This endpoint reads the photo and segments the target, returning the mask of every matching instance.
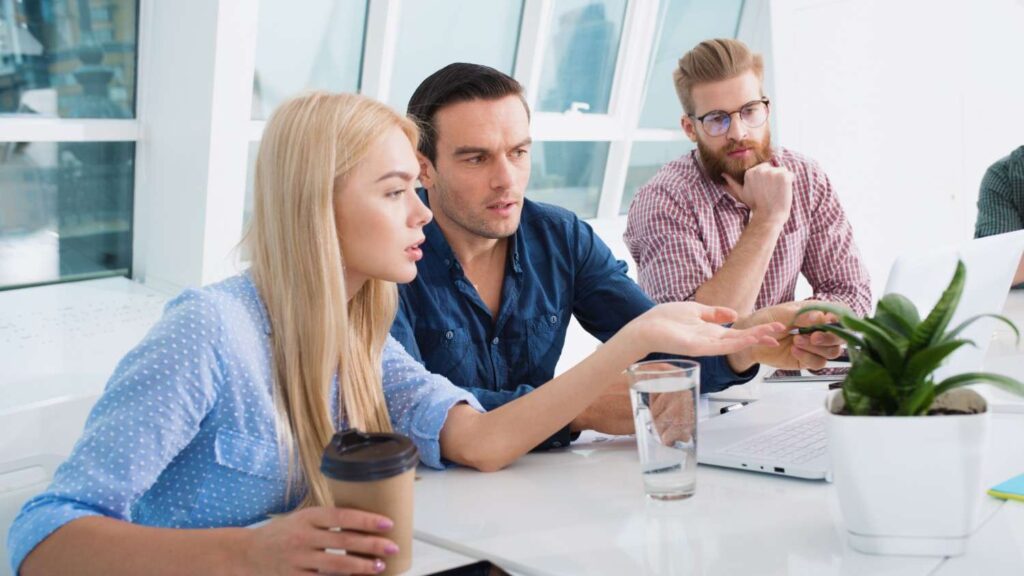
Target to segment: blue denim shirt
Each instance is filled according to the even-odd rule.
[[[526,394],[552,378],[565,341],[569,320],[573,314],[584,329],[603,342],[636,317],[653,307],[654,303],[627,274],[627,264],[616,259],[590,226],[567,210],[525,199],[520,225],[510,242],[501,301],[496,320],[467,277],[436,221],[425,226],[424,258],[418,263],[418,276],[412,283],[400,286],[401,304],[391,334],[431,372],[444,375],[455,384],[472,392],[487,411]],[[714,392],[754,377],[756,366],[741,376],[732,371],[724,357],[701,358],[701,392]],[[568,442],[568,430],[563,430],[543,446],[565,446]],[[426,191],[421,189],[418,193],[426,204]]]
[[[295,507],[306,489],[293,490],[287,499],[288,465],[279,448],[273,395],[270,326],[262,300],[247,273],[213,285],[185,292],[167,305],[164,315],[142,342],[122,359],[90,415],[82,435],[68,459],[57,469],[51,486],[27,502],[10,528],[7,545],[14,574],[27,554],[56,529],[79,517],[100,515],[150,526],[185,528],[243,526]],[[395,430],[412,437],[424,465],[442,467],[439,436],[451,406],[463,401],[480,410],[475,398],[441,377],[427,372],[390,337],[382,353],[382,378],[385,399]],[[337,429],[346,426],[339,416],[337,377],[329,398]]]

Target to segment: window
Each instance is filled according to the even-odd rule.
[[[309,89],[319,89],[342,92],[356,92],[359,88],[367,9],[367,0],[305,0],[299,10],[294,3],[280,0],[260,0],[252,112],[252,119],[266,119],[279,104],[289,97]]]
[[[136,4],[134,0],[92,0],[87,2],[44,1],[26,2],[0,2],[0,113],[69,118],[134,118],[136,47]],[[95,20],[90,9],[98,7],[120,16],[115,20]]]
[[[596,217],[610,143],[604,142],[535,142],[531,149],[531,175],[528,196],[531,200],[555,204],[572,211],[582,218]]]
[[[404,112],[411,94],[426,76],[453,62],[474,62],[514,74],[524,86],[533,109],[532,174],[527,194],[532,199],[562,206],[585,218],[612,218],[627,212],[636,189],[650,179],[662,165],[693,149],[679,128],[680,108],[671,77],[679,56],[707,37],[735,37],[744,1],[661,0],[657,2],[618,0],[496,1],[452,0],[311,0],[304,11],[296,11],[283,0],[260,0],[253,119],[264,119],[286,97],[311,86],[336,91],[359,91]],[[249,223],[252,207],[252,171],[259,142],[250,143],[244,222]],[[257,140],[264,124],[256,121],[248,138]]]
[[[75,2],[0,2],[0,143],[0,290],[55,281],[130,274],[132,259],[132,233],[135,151],[135,141],[90,141],[88,135],[105,131],[104,122],[84,129],[78,119],[130,119],[134,117],[137,2],[125,0],[92,0]]]
[[[390,91],[386,102],[403,113],[415,88],[430,74],[448,64],[455,62],[467,62],[490,66],[511,75],[513,69],[523,6],[522,0],[492,0],[485,2],[474,0],[417,0],[402,2],[400,10],[400,24]]]
[[[695,148],[694,143],[686,141],[637,142],[633,144],[627,173],[625,186],[619,213],[626,215],[637,190],[651,179],[660,169],[663,165],[676,159]]]
[[[577,110],[598,114],[608,113],[616,62],[625,16],[626,0],[561,0],[553,4],[549,25],[538,102],[538,112],[561,112]]]
[[[713,2],[693,0],[667,0],[662,3],[659,12],[659,31],[648,73],[646,91],[639,124],[643,128],[652,128],[678,130],[682,109],[675,91],[672,74],[678,65],[679,58],[701,41],[711,38],[734,38],[743,4],[743,0],[720,0]]]

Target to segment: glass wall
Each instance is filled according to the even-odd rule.
[[[608,114],[616,63],[625,16],[626,0],[562,0],[553,4],[545,47],[545,56],[539,94],[538,110],[542,112],[561,112],[576,110],[597,114]]]
[[[252,119],[266,119],[277,106],[288,97],[306,90],[317,89],[332,91],[355,92],[359,89],[367,10],[367,0],[302,0],[301,9],[296,9],[296,3],[277,0],[260,0],[253,94]]]
[[[693,148],[679,129],[680,108],[671,77],[679,57],[702,39],[735,36],[744,0],[564,0],[530,3],[520,0],[398,0],[377,5],[366,0],[310,0],[301,12],[283,0],[260,0],[253,119],[265,118],[283,98],[308,88],[365,92],[403,112],[415,87],[428,75],[452,62],[478,62],[519,77],[534,105],[532,167],[528,197],[567,208],[585,218],[625,215],[636,189],[652,177],[661,166]],[[245,222],[251,214],[252,165],[258,143],[251,144]],[[362,70],[363,61],[382,61],[381,71]],[[375,72],[391,74],[375,82]],[[630,64],[618,70],[619,60]],[[367,32],[367,25],[383,27]],[[367,85],[360,86],[361,73]]]
[[[673,73],[681,56],[701,41],[711,38],[734,38],[744,0],[665,0],[659,8],[659,31],[649,67],[645,96],[639,123],[639,127],[678,130],[682,108],[674,88]]]
[[[137,12],[136,0],[19,0],[0,2],[0,113],[69,118],[130,118],[134,116]]]
[[[135,142],[79,142],[76,129],[69,129],[67,141],[33,140],[30,129],[19,130],[20,140],[0,132],[0,290],[62,280],[129,274],[131,266]],[[135,116],[137,4],[134,0],[21,0],[0,2],[0,118],[9,126],[17,126],[20,121],[37,118],[66,119],[129,119]],[[61,132],[60,120],[48,133]]]
[[[523,0],[416,0],[401,3],[399,32],[388,103],[396,109],[404,112],[415,88],[430,74],[448,64],[455,62],[468,62],[490,66],[509,74],[513,72],[523,6]]]
[[[559,205],[572,211],[582,218],[590,218],[596,216],[609,150],[609,142],[549,142],[535,142],[531,150],[531,177],[527,197],[533,200]]]

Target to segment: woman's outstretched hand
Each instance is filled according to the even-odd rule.
[[[722,326],[736,320],[737,314],[729,308],[708,306],[694,302],[672,302],[656,306],[627,325],[631,338],[636,338],[643,348],[646,354],[656,352],[692,356],[704,356],[725,355],[741,351],[752,346],[763,346],[770,347],[780,345],[777,337],[785,333],[785,325],[779,322],[769,322],[740,329]]]

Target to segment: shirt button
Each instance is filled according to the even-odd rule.
[[[562,443],[559,441],[554,441],[552,444],[553,447],[557,448],[562,446]]]
[[[450,330],[445,333],[445,337],[448,341],[449,340],[453,339],[454,335],[453,331]]]
[[[499,343],[499,339],[498,337],[494,337],[492,341],[493,346],[494,345],[496,345]]]
[[[552,324],[556,324],[558,320],[558,317],[555,315],[551,315],[549,319],[550,323]]]
[[[451,264],[451,263],[450,259],[445,259],[444,262],[446,266],[450,266]]]

